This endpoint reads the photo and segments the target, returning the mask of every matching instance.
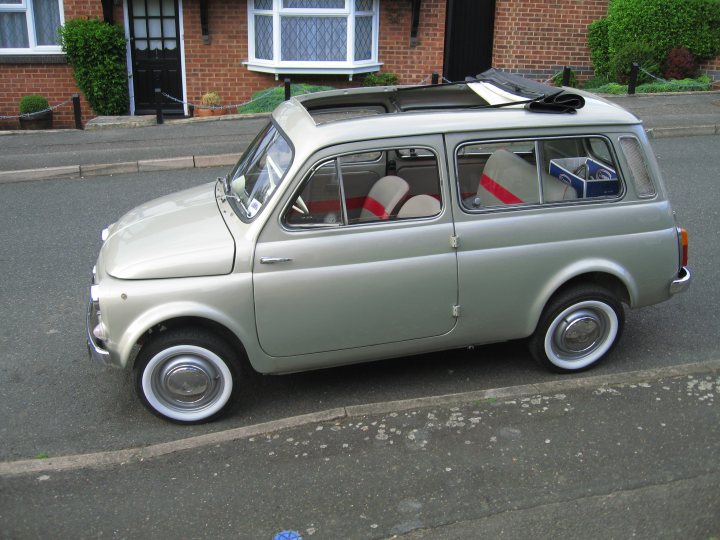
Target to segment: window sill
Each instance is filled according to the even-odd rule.
[[[0,52],[0,64],[67,64],[67,58],[65,54],[61,53],[51,53],[45,52],[37,53],[33,52],[21,53],[8,53]]]
[[[266,63],[262,63],[255,61],[245,61],[241,63],[249,68],[247,70],[259,72],[276,74],[276,81],[280,75],[291,74],[341,75],[348,75],[350,81],[354,74],[366,73],[378,71],[384,63],[380,62],[375,62],[364,64],[359,64],[353,65],[333,63],[315,63],[311,62],[293,63],[288,63],[281,65]]]

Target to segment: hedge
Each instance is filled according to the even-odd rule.
[[[73,19],[67,21],[59,30],[61,47],[67,56],[68,63],[72,66],[74,79],[97,115],[121,115],[127,113],[129,103],[125,40],[123,30],[118,26],[109,24],[96,19]]]
[[[609,5],[608,45],[611,56],[625,44],[629,42],[642,42],[650,44],[664,56],[673,47],[685,47],[699,58],[712,58],[720,53],[720,0],[613,0]]]
[[[618,77],[618,62],[627,63],[628,57],[640,56],[631,60],[649,64],[642,66],[649,71],[658,69],[671,49],[683,47],[700,59],[707,59],[720,55],[720,0],[611,0],[607,18],[594,21],[588,28],[588,43],[593,67],[597,77]]]

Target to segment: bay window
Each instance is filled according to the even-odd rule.
[[[378,0],[248,0],[248,41],[249,58],[246,64],[250,70],[272,73],[352,74],[377,71],[380,65],[377,56],[378,28]]]
[[[62,8],[62,0],[0,0],[0,54],[12,54],[45,53],[60,52],[58,30],[63,21]]]

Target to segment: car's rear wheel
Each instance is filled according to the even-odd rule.
[[[607,290],[598,286],[587,285],[572,288],[562,292],[550,301],[543,312],[536,330],[529,342],[530,351],[537,361],[552,371],[565,373],[581,371],[592,367],[606,357],[616,344],[621,336],[624,324],[624,314],[622,304]]]
[[[141,349],[136,362],[136,389],[143,403],[153,413],[163,418],[179,423],[200,423],[215,419],[229,408],[238,389],[239,378],[232,348],[223,340],[215,335],[200,329],[175,329],[163,332]]]

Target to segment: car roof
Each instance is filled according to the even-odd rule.
[[[494,82],[481,84],[486,88],[479,88],[472,81],[444,85],[356,88],[317,93],[294,97],[278,106],[273,113],[273,119],[292,141],[297,150],[313,151],[326,146],[348,142],[384,138],[459,132],[501,130],[515,130],[519,132],[542,128],[624,125],[634,125],[642,123],[636,116],[619,106],[592,94],[574,89],[549,87],[549,100],[579,99],[580,106],[552,114],[530,111],[527,106],[547,96],[517,91],[514,96],[507,92],[508,87]],[[494,91],[504,98],[498,99]]]

